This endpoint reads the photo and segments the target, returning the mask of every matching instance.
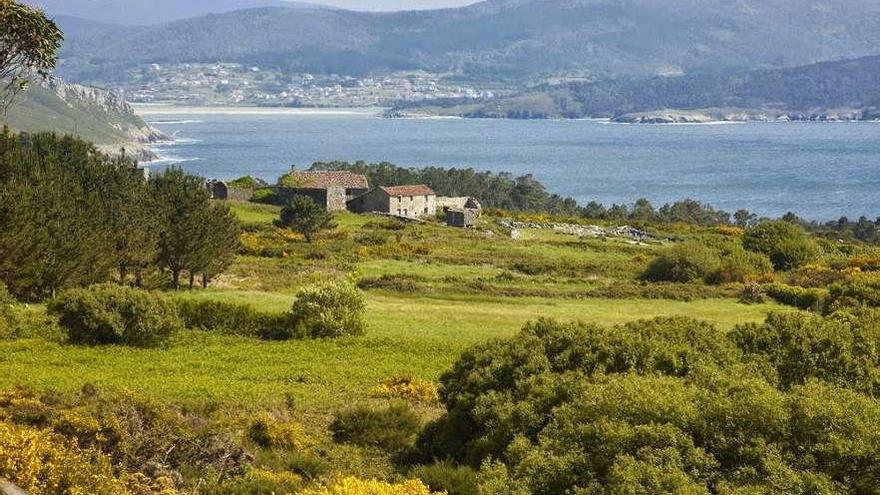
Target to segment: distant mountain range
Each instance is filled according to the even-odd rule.
[[[596,78],[666,74],[701,74],[779,68],[880,54],[880,1],[870,0],[491,0],[462,8],[412,12],[372,13],[328,9],[258,8],[193,18],[153,26],[123,27],[59,18],[68,35],[62,54],[62,74],[75,80],[105,81],[124,76],[126,69],[148,63],[233,62],[273,67],[286,71],[356,75],[379,71],[421,69],[470,79],[515,82],[545,80],[556,76]],[[223,3],[235,6],[232,0],[221,2],[159,0],[173,13],[199,4],[204,10]],[[68,6],[89,0],[50,0]],[[157,11],[156,2],[141,0]]]
[[[497,118],[561,118],[610,117],[627,122],[657,122],[764,119],[821,120],[872,120],[880,118],[880,55],[850,60],[815,64],[793,68],[753,71],[721,75],[713,74],[642,78],[629,77],[539,86],[510,97],[486,101],[472,100],[457,100],[404,104],[395,109],[396,115],[431,114]]]
[[[279,0],[23,0],[27,4],[39,7],[52,16],[72,16],[101,23],[128,25],[149,25],[211,14],[219,14],[248,8],[267,7],[312,8],[330,8],[321,5],[308,3]]]
[[[141,159],[151,159],[155,157],[148,147],[149,143],[169,138],[146,123],[118,93],[91,87],[65,83],[59,80],[54,80],[48,83],[34,83],[18,96],[5,115],[0,114],[0,126],[5,125],[15,130],[28,132],[47,131],[63,134],[73,134],[94,143],[103,151],[116,154],[123,146],[129,155]]]

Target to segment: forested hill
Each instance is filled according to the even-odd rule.
[[[277,0],[25,0],[24,3],[42,8],[51,16],[75,16],[97,22],[127,25],[148,25],[206,15],[212,13],[223,13],[248,8],[276,6],[294,8],[329,8],[314,4]]]
[[[552,117],[605,117],[663,109],[690,110],[713,108],[764,112],[774,115],[800,112],[809,115],[831,111],[845,112],[849,109],[861,111],[866,118],[880,118],[880,55],[850,60],[815,64],[795,68],[744,72],[731,75],[700,75],[642,78],[626,77],[589,82],[579,82],[541,86],[512,97],[481,102],[449,101],[440,105],[428,102],[434,108],[421,108],[429,113],[441,113],[477,117],[537,118]],[[397,109],[404,112],[419,111],[419,104]]]
[[[136,64],[228,61],[275,67],[286,70],[356,75],[367,72],[394,69],[422,69],[460,74],[472,78],[532,80],[558,74],[591,76],[668,74],[789,67],[817,62],[877,54],[880,43],[880,4],[874,0],[771,0],[767,1],[687,0],[491,0],[468,7],[418,12],[373,13],[314,9],[262,8],[194,18],[155,26],[79,29],[69,34],[63,52],[62,72],[69,77],[107,77]]]

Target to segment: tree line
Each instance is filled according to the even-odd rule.
[[[186,276],[191,287],[198,277],[205,286],[231,263],[238,242],[239,224],[227,206],[212,203],[201,179],[174,168],[146,180],[134,160],[122,154],[114,157],[98,152],[92,144],[73,137],[44,133],[15,135],[5,128],[0,136],[0,279],[17,297],[28,300],[40,300],[54,296],[59,290],[115,280],[120,283],[141,286],[149,275],[160,275],[176,288],[181,287],[181,277]]]

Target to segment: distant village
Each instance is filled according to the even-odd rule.
[[[268,202],[283,205],[297,196],[306,196],[329,212],[348,211],[360,214],[375,214],[393,217],[406,221],[421,221],[442,215],[448,225],[463,228],[472,227],[482,211],[482,207],[478,199],[470,197],[454,197],[438,196],[428,185],[420,184],[371,187],[366,176],[346,171],[292,171],[280,179],[277,185],[244,184],[214,180],[205,183],[212,197],[219,200],[252,201],[257,195],[268,198]]]
[[[490,98],[496,95],[494,91],[447,83],[434,75],[420,72],[391,74],[360,78],[338,75],[286,74],[256,66],[246,66],[234,63],[217,63],[213,64],[181,64],[169,65],[153,64],[133,70],[128,81],[120,89],[124,90],[128,101],[136,103],[171,102],[194,105],[228,104],[307,107],[347,107],[385,106],[398,101],[422,101],[443,98]]]

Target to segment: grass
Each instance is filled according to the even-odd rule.
[[[539,316],[612,324],[659,316],[683,315],[716,322],[722,330],[741,322],[761,321],[767,312],[781,308],[774,305],[742,305],[734,301],[709,299],[691,302],[598,299],[576,301],[530,298],[449,297],[431,298],[371,292],[368,305],[369,334],[364,337],[317,341],[268,342],[197,332],[181,333],[167,349],[94,348],[64,345],[33,339],[0,343],[0,389],[22,384],[43,390],[76,391],[88,382],[102,389],[126,389],[167,402],[195,402],[211,400],[254,406],[289,397],[305,412],[322,415],[354,401],[366,400],[368,390],[384,377],[404,371],[434,381],[466,347],[492,338],[507,337],[518,331],[524,323]],[[265,311],[285,311],[293,301],[292,294],[267,292],[210,290],[183,294],[179,297],[206,298],[247,303]]]
[[[741,305],[734,299],[709,298],[686,302],[668,300],[579,298],[579,291],[611,283],[630,283],[658,248],[616,240],[588,240],[544,230],[526,230],[520,241],[486,231],[494,226],[488,221],[480,229],[464,230],[431,225],[398,226],[377,217],[341,213],[335,216],[336,228],[314,245],[284,236],[266,237],[267,242],[283,242],[283,257],[241,256],[212,289],[178,293],[173,297],[210,299],[249,304],[267,313],[288,311],[300,286],[320,278],[406,276],[418,281],[417,290],[371,290],[367,293],[369,330],[367,336],[326,341],[265,342],[250,339],[196,332],[183,332],[165,349],[92,348],[61,345],[49,339],[30,338],[0,342],[0,388],[23,384],[43,390],[76,391],[87,383],[114,390],[127,389],[169,403],[214,400],[253,408],[288,396],[306,412],[323,415],[354,401],[366,400],[368,390],[388,375],[404,372],[435,381],[465,349],[480,342],[514,335],[526,322],[541,317],[586,321],[609,325],[659,316],[685,316],[712,321],[723,331],[739,323],[759,321],[780,305]],[[279,212],[278,207],[237,202],[227,203],[241,221],[267,233]],[[361,244],[359,238],[388,238],[384,245]],[[518,297],[500,296],[498,288],[519,289]],[[402,243],[419,249],[399,249]]]
[[[226,203],[237,217],[243,224],[260,224],[271,225],[279,216],[280,212],[280,208],[276,206],[236,201],[227,201]]]

